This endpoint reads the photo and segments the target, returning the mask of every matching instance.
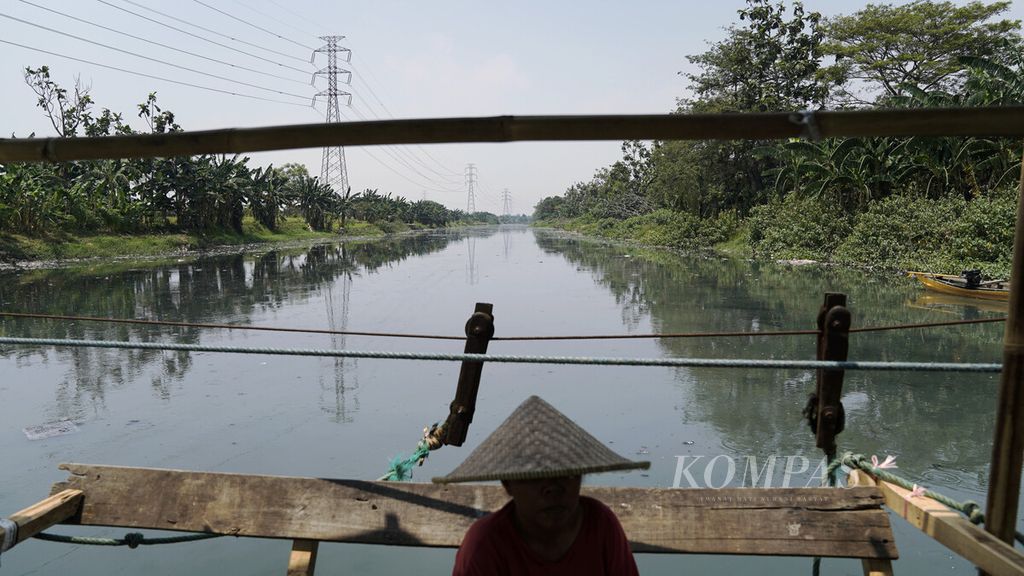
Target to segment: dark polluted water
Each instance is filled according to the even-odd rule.
[[[493,303],[497,336],[812,330],[824,292],[845,292],[855,327],[993,317],[1006,314],[996,305],[931,297],[905,277],[831,267],[802,266],[691,256],[592,241],[556,232],[513,227],[419,234],[400,238],[187,259],[168,265],[137,263],[0,273],[0,307],[6,311],[97,317],[158,319],[171,322],[461,336],[476,302]],[[66,477],[57,464],[69,462],[227,472],[372,480],[384,473],[391,457],[412,452],[423,428],[446,417],[458,376],[458,363],[22,346],[0,347],[0,515],[7,515],[46,497],[51,484]],[[527,396],[538,394],[625,457],[652,461],[649,471],[593,475],[585,484],[651,487],[817,486],[821,455],[800,413],[815,380],[807,370],[606,367],[492,363],[485,365],[474,422],[464,447],[438,450],[414,473],[416,482],[449,472]],[[987,486],[998,375],[848,371],[843,385],[846,427],[839,439],[839,451],[896,456],[899,474],[953,497],[983,502]],[[30,541],[3,555],[4,574],[279,574],[286,570],[289,541],[224,538],[210,541],[127,550]],[[0,317],[3,336],[179,343],[243,347],[323,348],[424,352],[462,352],[462,342]],[[642,339],[492,342],[489,353],[576,356],[814,359],[814,336],[750,337],[737,338]],[[851,334],[851,360],[962,362],[1000,362],[1002,323]],[[321,573],[449,573],[455,551],[323,543],[317,562]],[[642,574],[714,571],[778,574],[809,571],[811,559],[646,555],[636,557]],[[971,566],[893,516],[901,574],[975,573]],[[120,537],[130,529],[61,527],[55,533]],[[826,559],[824,573],[860,573],[860,561]]]

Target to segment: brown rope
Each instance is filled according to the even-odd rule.
[[[123,319],[99,317],[10,312],[0,311],[0,316],[24,318],[99,322],[197,328],[248,330],[279,332],[379,337],[454,340],[465,340],[464,336],[452,336],[420,334],[359,331],[345,331],[305,328],[270,327],[232,324],[194,323],[137,319]],[[818,330],[788,330],[784,331],[733,332],[692,332],[688,333],[581,335],[521,336],[493,337],[491,341],[537,341],[625,339],[743,337],[808,335],[818,335]],[[948,326],[1000,322],[1006,321],[1006,317],[913,324],[903,324],[856,328],[851,328],[849,332],[866,332]]]
[[[369,336],[404,338],[434,339],[455,340],[465,340],[466,337],[433,335],[353,331],[343,331],[319,329],[271,327],[230,324],[196,323],[136,319],[122,319],[98,317],[58,315],[26,313],[6,312],[0,311],[0,316],[20,317],[25,318],[88,321],[129,324],[155,325],[197,328],[231,329],[299,333]]]
[[[992,318],[952,321],[912,324],[902,324],[871,327],[851,328],[848,332],[866,332],[918,328],[935,327],[974,324],[1001,322],[1006,321],[1008,317],[996,317]]]
[[[612,335],[584,335],[562,336],[524,336],[494,337],[491,341],[533,341],[556,340],[586,340],[609,339],[637,339],[660,338],[688,338],[711,337],[742,337],[765,336],[810,335],[818,335],[818,330],[791,330],[785,331],[735,332],[704,332],[682,333],[644,334]]]

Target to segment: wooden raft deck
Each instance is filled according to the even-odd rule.
[[[54,495],[70,488],[84,493],[81,509],[67,523],[224,534],[237,536],[410,546],[457,547],[470,523],[509,500],[500,485],[443,485],[212,473],[75,464],[64,464],[71,477],[53,486]],[[607,504],[619,518],[635,552],[779,555],[894,559],[898,556],[881,492],[875,487],[844,489],[681,489],[585,487],[582,492]]]

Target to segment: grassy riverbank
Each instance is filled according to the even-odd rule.
[[[271,231],[249,218],[245,218],[242,234],[224,231],[201,235],[178,233],[131,235],[80,235],[56,233],[43,237],[32,237],[10,234],[0,234],[0,263],[13,264],[36,261],[46,261],[133,256],[146,257],[177,254],[211,249],[216,247],[342,239],[348,237],[370,237],[422,228],[418,226],[401,223],[389,223],[373,224],[361,221],[349,221],[342,233],[313,232],[301,218],[286,218],[276,231]]]
[[[871,203],[866,210],[854,213],[832,203],[792,197],[754,208],[745,219],[729,212],[712,219],[701,219],[689,214],[665,209],[626,219],[584,217],[540,221],[536,225],[560,228],[594,236],[686,250],[708,250],[735,256],[782,260],[802,259],[894,270],[923,270],[957,274],[966,269],[977,268],[990,277],[1006,277],[1010,270],[1017,195],[1013,188],[969,200],[957,197],[947,197],[936,200],[902,197],[894,197]]]

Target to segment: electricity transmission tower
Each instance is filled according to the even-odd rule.
[[[511,215],[511,194],[509,190],[505,188],[502,193],[503,209],[503,214],[506,218],[506,221]]]
[[[317,76],[326,76],[328,80],[328,88],[314,95],[313,100],[314,106],[317,97],[327,96],[326,123],[341,122],[338,100],[339,96],[346,96],[351,106],[352,94],[338,89],[338,74],[347,75],[344,84],[351,84],[352,75],[350,71],[338,67],[338,52],[345,52],[344,62],[351,62],[351,50],[337,45],[345,36],[323,36],[319,38],[327,43],[312,53],[310,63],[314,61],[317,53],[327,53],[329,65],[313,73],[311,84],[315,82]],[[340,146],[332,146],[323,148],[321,182],[330,186],[338,194],[344,194],[348,191],[349,185],[344,148]]]
[[[465,172],[466,183],[468,192],[467,201],[467,213],[472,214],[476,212],[475,203],[474,185],[477,177],[475,164],[468,163]]]

